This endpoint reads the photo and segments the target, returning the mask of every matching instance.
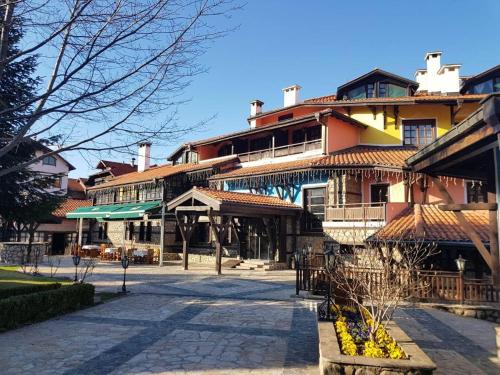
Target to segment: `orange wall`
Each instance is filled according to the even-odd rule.
[[[284,109],[283,111],[276,112],[258,119],[256,121],[256,125],[257,127],[266,125],[278,122],[278,117],[289,113],[293,113],[294,118],[314,113],[320,111],[328,106],[322,107],[301,106],[288,110]]]
[[[465,189],[465,185],[463,180],[457,179],[451,179],[447,182],[444,178],[442,182],[446,189],[453,199],[454,203],[460,204],[465,203],[466,198]],[[431,182],[428,189],[428,194],[426,203],[437,204],[441,203],[445,203],[442,198],[436,186]],[[419,188],[414,188],[414,198],[416,203],[422,203],[422,193]]]
[[[327,152],[329,153],[357,145],[359,143],[360,133],[361,129],[353,126],[333,117],[329,117],[327,124],[328,131],[327,132]]]

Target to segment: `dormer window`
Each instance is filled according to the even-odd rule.
[[[56,158],[52,156],[45,156],[42,160],[42,165],[45,165],[56,166]]]

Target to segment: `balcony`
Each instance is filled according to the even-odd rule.
[[[386,203],[354,203],[352,204],[348,204],[332,207],[327,207],[327,211],[326,220],[336,222],[354,222],[358,221],[362,222],[373,221],[386,221]]]
[[[238,154],[239,158],[241,162],[249,162],[268,158],[289,156],[290,155],[294,155],[304,153],[308,151],[318,150],[322,148],[322,140],[320,139],[310,141],[293,144],[282,146],[266,149],[244,153]]]

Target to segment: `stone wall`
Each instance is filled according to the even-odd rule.
[[[459,315],[467,317],[490,321],[496,323],[500,323],[500,308],[486,305],[482,306],[478,305],[458,305],[436,304],[423,304],[426,306],[431,307],[442,310]]]
[[[0,242],[0,263],[15,264],[22,264],[26,258],[27,253],[27,249],[28,243],[24,242]],[[32,244],[31,258],[34,260],[36,255],[38,258],[38,263],[42,263],[41,262],[48,248],[48,243],[44,242],[36,242]]]

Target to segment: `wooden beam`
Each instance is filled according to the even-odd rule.
[[[437,206],[443,211],[454,211],[475,210],[487,210],[496,211],[497,209],[497,203],[469,203],[467,204],[445,204]]]
[[[176,211],[185,212],[205,212],[209,210],[209,207],[207,206],[178,206],[177,208],[176,206]]]
[[[394,107],[393,105],[393,111],[395,124],[395,128],[396,130],[399,129],[398,119],[399,115],[399,106],[395,105]]]
[[[372,113],[373,115],[373,119],[376,120],[377,114],[377,107],[375,106],[368,106],[368,107]]]
[[[452,211],[456,217],[460,225],[466,234],[471,240],[478,250],[486,263],[491,270],[493,270],[491,256],[488,250],[483,243],[480,237],[474,229],[467,220],[462,212],[458,211]],[[439,179],[433,176],[432,180],[436,185],[444,200],[449,204],[454,204],[453,199]]]
[[[383,128],[386,129],[387,127],[387,114],[386,107],[384,104],[383,109]]]
[[[498,234],[498,223],[497,210],[489,210],[489,233],[490,253],[492,261],[492,277],[494,285],[498,287],[500,286],[500,268]],[[497,179],[496,181],[498,171],[494,169],[490,170],[486,187],[487,187],[487,196],[488,204],[496,205],[497,199]],[[495,158],[496,149],[492,153],[492,157]]]

